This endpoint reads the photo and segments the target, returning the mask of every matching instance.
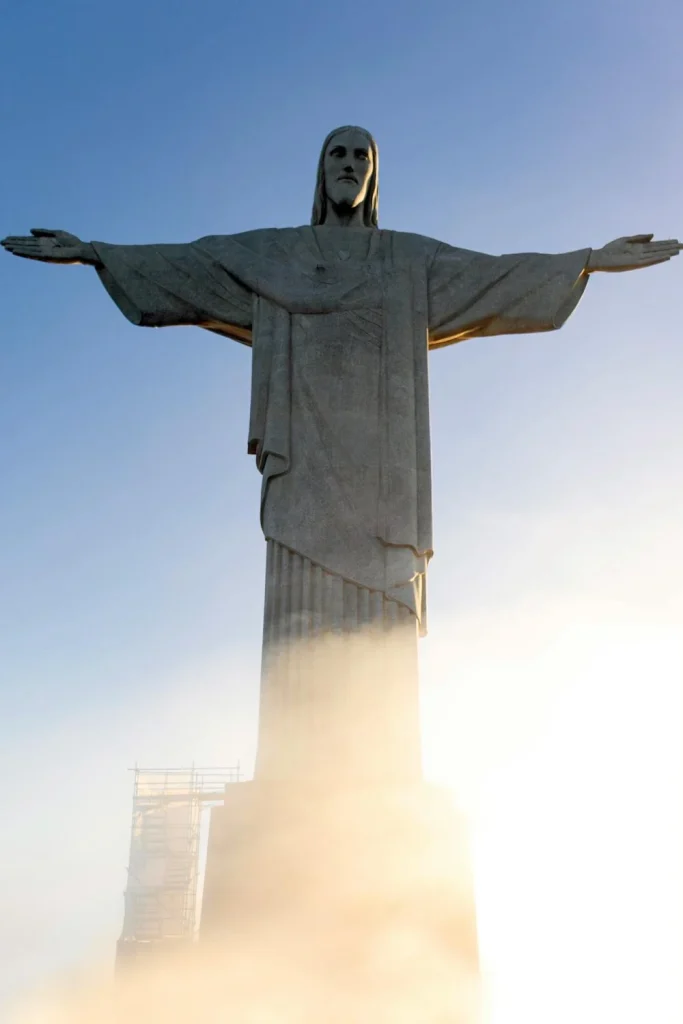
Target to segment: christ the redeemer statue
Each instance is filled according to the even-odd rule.
[[[458,248],[415,234],[378,229],[378,148],[363,128],[342,127],[329,134],[320,154],[311,226],[209,236],[187,244],[119,245],[82,241],[68,232],[34,229],[30,237],[7,237],[2,246],[15,255],[48,262],[93,265],[114,302],[133,324],[149,327],[192,325],[216,332],[252,347],[252,387],[248,450],[262,475],[261,522],[267,545],[265,620],[257,779],[293,780],[310,774],[400,782],[420,779],[417,637],[426,631],[426,572],[432,549],[428,374],[428,351],[472,337],[554,330],[562,326],[579,302],[591,272],[634,270],[671,259],[682,248],[677,240],[653,241],[651,234],[619,238],[603,247],[553,255],[529,253],[495,256]]]

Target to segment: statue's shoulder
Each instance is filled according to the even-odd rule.
[[[403,252],[413,258],[422,257],[429,260],[435,255],[441,244],[439,241],[421,234],[401,231],[381,231],[389,239],[393,248]]]
[[[247,231],[228,234],[220,234],[205,236],[197,241],[199,243],[220,244],[226,240],[239,243],[249,247],[267,247],[275,243],[279,244],[296,243],[303,237],[309,236],[313,230],[310,225],[301,225],[303,226],[261,228]]]
[[[193,243],[207,251],[218,254],[237,247],[249,250],[255,253],[264,254],[273,244],[279,236],[291,229],[265,228],[230,234],[220,234],[204,236]]]

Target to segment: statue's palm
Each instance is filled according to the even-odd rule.
[[[588,266],[589,271],[623,272],[657,264],[666,261],[679,254],[681,243],[676,239],[654,240],[652,234],[619,237],[601,248],[592,252]]]
[[[76,236],[66,231],[42,229],[31,229],[31,236],[9,236],[1,241],[3,247],[16,256],[45,262],[69,264],[82,262],[84,253],[84,243]]]

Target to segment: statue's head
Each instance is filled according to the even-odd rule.
[[[311,223],[317,225],[324,223],[326,218],[328,203],[341,207],[355,208],[363,205],[363,223],[368,227],[376,227],[378,223],[378,151],[376,143],[371,134],[364,129],[354,126],[345,126],[336,129],[327,136],[323,145],[318,165],[316,188]]]

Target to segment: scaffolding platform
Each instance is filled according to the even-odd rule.
[[[195,940],[197,930],[200,863],[205,840],[204,830],[205,808],[223,803],[226,785],[240,781],[240,770],[238,765],[227,768],[206,768],[172,769],[135,768],[131,836],[127,886],[124,895],[124,922],[116,953],[116,970],[126,969],[141,960],[154,959]]]

